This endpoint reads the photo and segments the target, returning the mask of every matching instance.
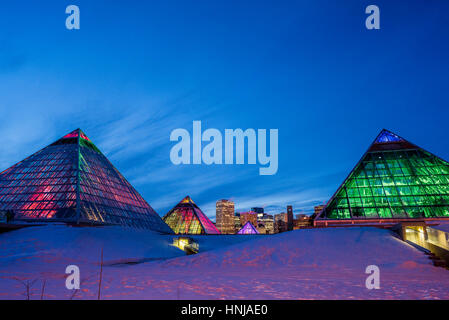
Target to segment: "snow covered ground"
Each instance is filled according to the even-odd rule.
[[[96,299],[98,292],[101,250],[105,251],[101,295],[101,299],[449,299],[449,270],[434,267],[426,255],[396,238],[387,230],[366,227],[362,228],[338,228],[301,230],[274,235],[260,236],[195,236],[200,245],[200,254],[187,256],[182,251],[170,245],[174,236],[164,236],[150,232],[116,227],[88,228],[78,228],[61,225],[51,225],[24,229],[0,234],[0,299],[26,299],[26,284],[30,283],[30,299],[45,299]],[[65,267],[71,264],[79,266],[81,274],[81,288],[77,291],[70,291],[65,288]],[[380,290],[368,290],[365,286],[367,265],[377,265],[380,269]]]

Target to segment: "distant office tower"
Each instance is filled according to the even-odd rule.
[[[293,230],[293,210],[291,205],[288,205],[287,208],[287,229],[289,230]]]
[[[317,216],[325,207],[325,205],[319,205],[314,207],[314,212],[313,217]]]
[[[250,212],[245,212],[240,214],[240,221],[242,226],[244,226],[249,220],[253,226],[257,226],[258,221],[257,218],[257,213],[256,213],[252,211],[248,211]]]
[[[216,202],[216,225],[222,234],[235,234],[236,230],[235,228],[234,213],[234,204],[232,201],[223,199]]]
[[[294,223],[293,229],[295,230],[303,228],[311,227],[313,222],[313,220],[311,217],[304,214],[298,214],[294,220],[293,225]]]
[[[240,230],[242,226],[240,218],[240,213],[238,212],[236,212],[234,218],[235,231],[236,230]]]
[[[274,216],[275,224],[275,232],[278,233],[288,231],[288,214],[286,213],[279,213],[281,214],[277,214]]]
[[[261,217],[259,213],[258,216],[258,223],[257,230],[258,230],[260,234],[273,234],[274,232],[274,224],[273,215],[263,214],[262,215]]]
[[[259,214],[263,214],[264,212],[264,208],[262,207],[254,207],[250,209],[252,210],[250,211],[258,213]]]

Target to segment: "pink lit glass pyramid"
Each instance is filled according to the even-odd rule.
[[[220,234],[220,232],[211,221],[192,200],[189,196],[187,196],[165,215],[163,219],[176,234]]]
[[[17,219],[21,220],[42,221],[60,221],[69,223],[92,224],[110,224],[144,228],[166,233],[172,233],[169,227],[163,222],[159,216],[81,130],[77,129],[6,170],[0,173],[0,210],[13,210]]]

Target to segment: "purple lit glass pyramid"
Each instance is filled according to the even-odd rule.
[[[172,233],[170,229],[150,206],[81,130],[77,129],[8,169],[0,173],[0,210],[14,210],[16,219],[36,221],[40,220],[87,224],[108,224],[123,225],[154,230],[159,232]]]
[[[250,221],[249,221],[236,233],[239,234],[259,234],[259,233],[255,227],[254,227]]]
[[[163,219],[176,234],[220,234],[220,232],[210,220],[192,200],[189,196],[187,196],[165,215]]]

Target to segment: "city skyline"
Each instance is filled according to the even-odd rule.
[[[449,159],[449,141],[447,137],[449,60],[448,32],[445,12],[449,12],[449,3],[407,2],[407,10],[399,3],[380,1],[382,25],[380,30],[365,30],[365,5],[353,0],[342,5],[337,1],[282,3],[269,1],[255,5],[250,2],[176,2],[176,11],[172,3],[139,3],[123,7],[124,1],[81,1],[77,3],[81,12],[81,29],[69,31],[65,27],[65,6],[55,1],[29,3],[25,11],[21,3],[5,3],[0,13],[0,27],[5,35],[0,46],[0,90],[4,123],[1,127],[0,172],[77,128],[81,128],[161,217],[187,195],[191,195],[207,216],[214,220],[216,200],[233,199],[238,212],[260,205],[269,213],[279,213],[292,204],[295,213],[313,213],[313,207],[328,201],[369,144],[384,127],[444,159]],[[207,128],[262,128],[279,130],[279,165],[276,175],[262,177],[255,165],[211,166],[175,166],[170,161],[170,132],[177,128],[189,128],[197,119]]]

